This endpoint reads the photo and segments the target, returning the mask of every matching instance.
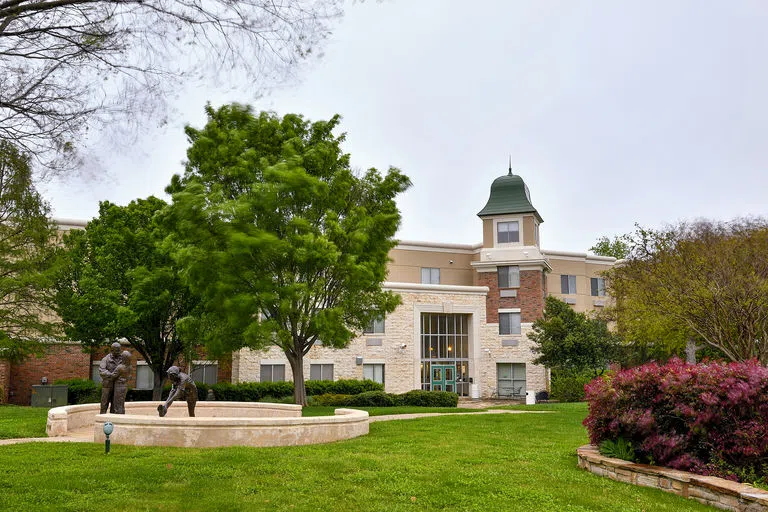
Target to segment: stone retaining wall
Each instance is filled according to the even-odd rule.
[[[746,484],[741,484],[720,478],[698,475],[657,466],[644,465],[602,456],[595,446],[588,445],[577,448],[578,466],[598,475],[640,486],[656,488],[704,503],[725,510],[743,512],[757,512],[768,511],[768,492]]]

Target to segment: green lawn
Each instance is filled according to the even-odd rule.
[[[712,510],[699,504],[660,491],[623,484],[593,475],[576,467],[575,449],[587,441],[581,422],[586,412],[584,404],[558,404],[532,407],[554,414],[461,415],[372,423],[369,436],[327,445],[263,449],[251,448],[193,449],[114,446],[110,455],[104,455],[102,445],[37,443],[0,446],[0,510],[72,510],[246,511],[251,510],[307,511],[457,510],[504,511],[662,511]],[[2,416],[14,408],[1,408]]]
[[[23,407],[11,405],[0,405],[0,439],[6,439],[28,437],[46,437],[46,427],[47,415],[49,408],[41,408]],[[2,459],[2,453],[0,453],[0,462]]]

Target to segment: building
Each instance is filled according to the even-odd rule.
[[[540,249],[540,227],[543,220],[531,201],[529,190],[522,178],[509,172],[493,181],[488,201],[478,214],[482,222],[482,243],[471,245],[401,241],[390,253],[389,275],[384,287],[401,295],[402,303],[391,315],[374,322],[345,349],[332,349],[316,344],[304,359],[304,374],[308,379],[371,379],[383,383],[387,392],[400,393],[415,389],[452,391],[466,397],[524,397],[527,391],[537,392],[548,389],[548,370],[531,362],[535,359],[528,336],[534,321],[542,315],[546,295],[555,295],[581,312],[606,306],[605,286],[601,273],[614,265],[615,258]],[[12,403],[29,404],[30,387],[46,377],[49,383],[61,378],[98,378],[97,366],[102,354],[84,354],[74,343],[51,346],[47,355],[15,365],[0,361],[0,386]],[[244,349],[234,353],[224,361],[194,360],[188,365],[195,378],[208,383],[292,380],[290,365],[282,351],[274,347],[260,352]],[[151,389],[154,378],[138,356],[129,386]],[[83,223],[64,222],[63,229],[83,228]]]
[[[391,252],[388,280],[383,287],[401,295],[402,303],[392,314],[374,323],[345,349],[326,348],[318,343],[304,358],[304,374],[311,379],[369,378],[383,383],[387,392],[400,393],[415,389],[454,391],[465,397],[524,397],[527,390],[536,392],[548,389],[548,374],[545,368],[531,363],[535,359],[528,336],[534,321],[542,315],[546,295],[551,294],[572,305],[578,311],[587,311],[605,306],[607,300],[602,273],[614,264],[616,259],[569,252],[543,251],[540,247],[540,225],[544,221],[531,202],[529,190],[521,177],[510,173],[496,179],[491,186],[488,202],[478,215],[482,221],[482,244],[464,245],[402,241]],[[260,352],[244,349],[232,356],[232,381],[292,380],[290,364],[278,348]]]

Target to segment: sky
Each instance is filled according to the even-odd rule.
[[[300,113],[313,120],[340,114],[353,167],[360,169],[397,167],[410,177],[414,185],[397,200],[403,217],[398,239],[471,244],[482,242],[481,222],[476,215],[486,203],[492,181],[511,167],[529,186],[532,202],[543,218],[541,237],[543,249],[586,252],[598,238],[631,232],[635,223],[651,227],[700,218],[726,220],[741,216],[768,216],[768,1],[565,0],[527,1],[384,0],[350,4],[323,48],[323,56],[296,69],[294,82],[264,90],[263,94],[203,86],[182,91],[175,103],[178,113],[165,127],[147,126],[136,146],[101,153],[102,177],[52,182],[42,188],[57,218],[88,220],[98,214],[99,200],[123,204],[151,194],[168,200],[163,191],[173,174],[182,173],[187,145],[183,126],[203,127],[205,102],[217,105],[235,101],[278,113]]]

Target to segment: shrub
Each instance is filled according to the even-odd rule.
[[[572,372],[559,370],[555,371],[553,369],[551,380],[551,398],[563,402],[580,402],[585,400],[585,385],[589,383],[595,376],[590,372]]]
[[[458,404],[458,394],[444,391],[434,391],[412,390],[399,396],[398,405],[428,407],[456,407]]]
[[[0,387],[0,404],[4,403],[4,397],[5,397],[4,393],[4,389],[1,385]]]
[[[342,407],[347,406],[351,395],[333,394],[324,394],[322,395],[315,395],[311,397],[308,397],[308,404],[315,406],[325,406]]]
[[[355,407],[392,407],[397,403],[397,399],[395,395],[389,394],[382,391],[370,391],[355,395],[351,395],[348,400],[347,405]]]
[[[599,452],[603,455],[610,457],[628,461],[634,461],[636,457],[633,449],[631,443],[627,441],[624,438],[620,437],[615,441],[609,440],[604,440],[599,447]]]
[[[633,446],[639,460],[706,475],[765,482],[768,474],[765,462],[768,458],[768,369],[755,361],[736,363],[687,364],[677,358],[664,365],[653,363],[620,372],[614,376],[595,380],[586,386],[589,414],[584,421],[592,443],[599,446],[604,440],[616,441],[622,437]]]
[[[341,379],[336,381],[320,380],[309,380],[305,382],[305,387],[307,396],[321,395],[326,394],[333,394],[356,395],[362,393],[373,391],[384,391],[383,385],[370,380],[363,380]]]
[[[67,403],[71,405],[89,403],[96,403],[100,402],[101,396],[101,386],[96,384],[93,380],[75,378],[74,379],[58,380],[53,384],[62,385],[67,385]]]

